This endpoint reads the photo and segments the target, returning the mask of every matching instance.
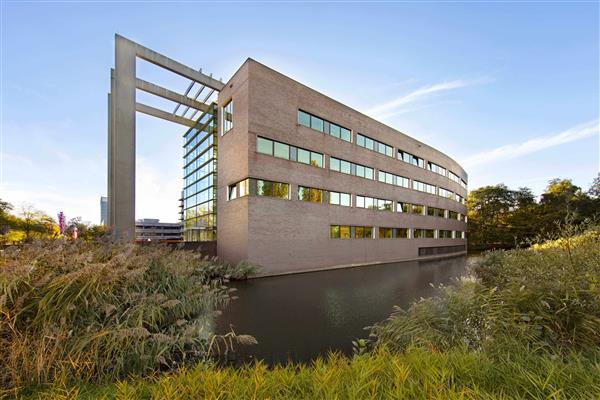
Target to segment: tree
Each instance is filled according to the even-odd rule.
[[[18,228],[23,232],[25,241],[29,241],[36,237],[39,238],[43,238],[56,237],[58,229],[54,220],[42,211],[34,209],[31,205],[23,204],[21,207],[20,218],[18,222]]]
[[[590,187],[587,192],[587,194],[591,197],[595,199],[600,199],[600,173],[598,173],[598,175],[593,181]]]

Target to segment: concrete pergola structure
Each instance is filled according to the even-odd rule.
[[[108,224],[116,236],[130,240],[135,239],[135,189],[136,125],[135,121],[136,111],[189,127],[195,127],[198,119],[193,119],[198,111],[200,116],[209,111],[210,105],[205,103],[209,96],[203,102],[197,98],[205,87],[220,93],[224,85],[222,82],[178,62],[117,34],[115,38],[115,67],[111,71],[111,88],[108,97]],[[136,61],[137,57],[190,80],[190,84],[184,95],[149,82],[136,78]],[[174,111],[170,112],[136,102],[136,89],[178,103]],[[202,86],[195,97],[188,97],[189,92],[196,83]],[[180,106],[187,107],[181,115],[176,114]],[[190,109],[195,110],[189,119],[185,114]]]

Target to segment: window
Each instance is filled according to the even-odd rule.
[[[380,153],[388,156],[393,157],[393,147],[386,144],[373,139],[367,137],[357,132],[357,137],[356,141],[357,145]]]
[[[422,205],[412,204],[411,207],[411,213],[413,214],[424,215],[425,207]]]
[[[286,183],[273,182],[271,181],[256,179],[256,194],[259,196],[265,196],[278,198],[285,199],[289,199],[289,185]]]
[[[467,184],[466,181],[465,181],[461,179],[461,182],[460,183],[462,187],[466,189],[467,188]]]
[[[319,203],[322,203],[323,197],[323,190],[314,188],[311,188],[300,186],[298,188],[298,199],[303,201]]]
[[[323,154],[315,152],[268,139],[263,137],[257,136],[257,152],[263,154],[269,155],[302,163],[318,167],[323,167]]]
[[[373,238],[373,227],[363,226],[357,226],[335,225],[330,225],[330,238],[343,239],[355,238],[356,239],[369,239]]]
[[[414,231],[414,238],[435,238],[435,231],[432,229],[425,229],[415,228]]]
[[[392,238],[393,236],[392,231],[393,233],[393,228],[388,228],[380,227],[379,230],[379,238]]]
[[[465,198],[457,194],[454,194],[454,197],[456,201],[462,204],[466,204],[466,202]]]
[[[461,239],[465,239],[466,237],[466,236],[465,232],[461,231],[454,231],[454,238]]]
[[[443,176],[446,176],[446,169],[432,162],[428,162],[427,164],[427,168],[428,170],[436,173]]]
[[[452,199],[455,197],[453,192],[450,191],[446,189],[440,187],[439,189],[438,187],[438,195],[441,197]]]
[[[289,145],[278,142],[274,142],[274,156],[279,158],[288,159],[289,161],[290,155],[290,147]]]
[[[241,197],[249,195],[249,178],[239,182],[228,186],[228,200],[232,200]],[[200,198],[198,202],[202,202],[207,199]],[[204,193],[209,194],[206,190]]]
[[[445,210],[439,208],[431,207],[427,207],[427,215],[431,216],[444,218],[445,216]]]
[[[384,211],[393,211],[393,202],[390,200],[371,198],[373,197],[362,196],[356,195],[356,207],[361,208],[374,209]]]
[[[231,99],[222,109],[222,118],[223,134],[227,133],[227,132],[233,128],[233,103]]]
[[[421,168],[424,168],[424,160],[421,158],[417,157],[412,154],[399,149],[397,153],[397,158],[400,160],[413,165],[417,166]]]
[[[307,113],[301,110],[298,110],[298,124],[302,125],[321,132],[328,134],[335,137],[346,141],[351,142],[351,131],[334,123],[330,122],[316,116]]]
[[[257,152],[264,154],[271,155],[272,157],[273,153],[273,141],[261,137],[257,137]]]
[[[300,110],[298,110],[298,124],[305,126],[310,128],[310,114],[308,114]]]
[[[452,172],[453,171],[448,171],[448,175],[449,179],[455,182],[456,183],[460,184],[462,187],[462,182],[463,182],[461,178],[457,175]]]
[[[460,220],[459,216],[460,214],[456,212],[452,211],[448,211],[448,217],[449,219]]]
[[[368,167],[352,163],[344,160],[338,159],[334,157],[330,157],[330,170],[341,172],[346,174],[350,174],[368,179],[373,179],[373,169]]]
[[[413,189],[419,191],[428,193],[436,195],[436,187],[433,185],[414,180],[413,181]]]
[[[395,236],[393,237],[403,239],[408,239],[409,237],[409,229],[407,228],[394,228],[394,232]]]
[[[351,195],[348,193],[343,193],[330,191],[329,194],[329,203],[335,205],[339,205],[349,207],[351,206]]]
[[[401,202],[397,202],[397,204],[396,211],[402,213],[409,213],[410,211],[410,205],[409,203]]]
[[[439,238],[442,239],[448,239],[452,238],[452,231],[450,230],[439,230]]]
[[[410,182],[409,178],[404,177],[396,175],[383,171],[380,170],[378,173],[378,180],[381,182],[395,185],[407,188],[409,188],[409,182]]]

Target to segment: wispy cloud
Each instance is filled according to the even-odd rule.
[[[504,145],[494,149],[478,153],[464,160],[461,164],[465,167],[471,167],[503,160],[507,160],[516,158],[536,152],[599,134],[600,130],[600,124],[598,120],[594,120],[580,124],[560,133],[550,136],[540,137],[528,140],[522,143]]]
[[[449,91],[477,84],[485,83],[490,81],[490,79],[486,78],[485,79],[465,80],[461,79],[439,83],[432,85],[422,87],[407,94],[374,106],[365,112],[375,118],[384,118],[404,112],[407,105],[414,103],[436,93],[441,92]]]

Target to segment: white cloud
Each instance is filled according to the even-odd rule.
[[[489,79],[465,80],[459,79],[422,87],[412,92],[394,99],[374,106],[367,110],[366,113],[375,118],[385,118],[395,114],[402,113],[404,108],[409,104],[414,103],[436,93],[453,90],[476,84],[484,83],[489,81]]]
[[[596,135],[600,132],[600,125],[598,120],[594,120],[578,125],[560,133],[550,136],[534,138],[521,143],[504,145],[494,149],[478,153],[464,160],[461,164],[466,168],[498,161],[513,159],[549,148]]]

